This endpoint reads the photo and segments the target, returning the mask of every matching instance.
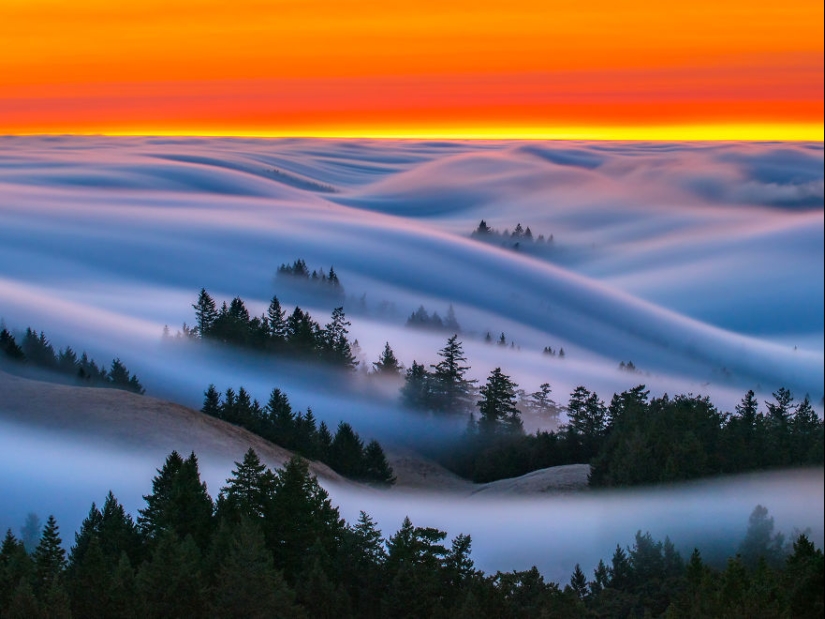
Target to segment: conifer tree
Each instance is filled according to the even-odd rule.
[[[364,451],[364,475],[365,479],[385,485],[392,485],[396,479],[383,451],[379,443],[375,440],[371,440],[367,445]]]
[[[487,383],[480,388],[481,399],[477,403],[480,413],[480,417],[478,423],[479,431],[484,435],[490,436],[499,433],[518,433],[522,431],[522,424],[520,418],[520,413],[516,405],[516,392],[517,384],[501,371],[501,368],[495,368],[488,378]]]
[[[550,396],[552,390],[550,384],[546,382],[540,385],[539,390],[530,394],[529,407],[536,413],[558,419],[559,413],[559,409],[556,403]]]
[[[287,340],[289,347],[295,352],[302,354],[309,354],[315,351],[320,334],[318,326],[300,307],[296,306],[292,313],[286,320]]]
[[[241,518],[233,533],[228,551],[222,559],[211,595],[211,611],[214,616],[230,619],[260,619],[297,617],[301,615],[300,609],[294,605],[295,595],[285,582],[280,572],[275,570],[271,552],[267,549],[264,536],[254,523],[246,518]]]
[[[438,354],[443,359],[437,364],[432,366],[432,407],[439,412],[457,413],[468,411],[472,403],[475,381],[466,379],[466,373],[471,367],[462,365],[466,360],[462,345],[456,334],[449,338],[445,347],[440,350]]]
[[[44,593],[57,583],[66,567],[66,556],[59,533],[59,528],[53,515],[49,515],[39,543],[32,556],[34,562],[36,579],[36,591]]]
[[[460,333],[461,329],[456,317],[454,307],[450,303],[446,317],[444,320],[444,328],[449,331],[456,333]]]
[[[204,402],[201,411],[203,413],[213,417],[220,417],[221,409],[221,396],[214,384],[210,384],[206,391],[204,393]]]
[[[4,327],[0,333],[0,352],[4,353],[6,357],[12,360],[20,362],[25,361],[25,355],[21,347],[17,343],[11,333]]]
[[[298,457],[292,457],[284,467],[276,472],[275,498],[271,515],[266,521],[266,535],[269,547],[277,550],[275,554],[276,567],[283,568],[288,581],[297,576],[303,567],[308,550],[319,541],[327,553],[333,555],[343,530],[343,524],[337,508],[333,506],[326,491],[318,483],[316,478],[310,474],[306,461]]]
[[[373,362],[374,372],[381,376],[389,376],[398,377],[403,369],[403,367],[398,360],[388,342],[386,342],[383,350],[377,362]]]
[[[218,314],[217,308],[214,300],[203,287],[199,294],[198,301],[192,306],[195,310],[196,320],[196,327],[198,335],[203,338],[211,336]]]
[[[112,362],[108,375],[108,380],[112,385],[120,387],[128,386],[130,377],[128,371],[119,358],[115,358]]]
[[[288,399],[287,395],[278,388],[274,388],[265,407],[265,413],[269,422],[269,434],[266,438],[280,445],[286,446],[294,444],[296,419]]]
[[[426,409],[431,407],[432,403],[432,394],[431,390],[432,380],[432,375],[428,372],[423,364],[419,364],[414,360],[411,367],[407,369],[405,377],[405,383],[401,390],[401,399],[403,404],[409,408],[418,409]]]
[[[143,497],[147,504],[146,508],[139,510],[138,524],[145,537],[151,541],[156,541],[163,532],[171,532],[181,539],[190,534],[199,547],[205,548],[211,533],[213,505],[199,474],[197,458],[193,452],[185,461],[177,452],[172,452],[153,480],[151,494]]]
[[[352,352],[351,346],[347,338],[348,331],[347,327],[351,325],[344,313],[343,307],[338,307],[333,310],[330,323],[326,325],[322,333],[322,339],[324,350],[324,356],[329,362],[347,369],[354,369],[358,364]]]
[[[205,580],[201,571],[201,555],[197,545],[189,534],[181,540],[172,530],[165,530],[160,535],[156,543],[151,559],[143,563],[137,573],[136,582],[137,590],[143,599],[143,615],[149,619],[183,618],[204,616],[206,609],[206,591]]]
[[[589,588],[587,579],[579,564],[577,563],[570,581],[570,586],[579,599],[583,600],[588,596]]]
[[[342,421],[339,424],[332,442],[329,464],[336,472],[349,477],[360,478],[365,475],[364,444],[350,424]]]
[[[316,444],[315,449],[315,453],[318,459],[323,462],[329,462],[331,455],[333,437],[327,425],[324,421],[321,421],[318,428],[318,431],[315,437]]]
[[[273,296],[267,311],[267,316],[270,336],[273,342],[276,347],[283,345],[286,341],[287,335],[287,326],[285,316],[285,312],[282,308],[277,296]]]
[[[218,501],[218,515],[222,517],[229,517],[236,521],[246,519],[253,523],[264,518],[270,508],[270,504],[273,499],[275,483],[275,476],[260,460],[255,451],[251,447],[245,454],[242,462],[235,462],[236,468],[232,471],[232,475],[227,481],[227,485],[221,489]]]

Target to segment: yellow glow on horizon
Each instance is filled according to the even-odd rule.
[[[499,127],[371,128],[355,129],[315,128],[282,130],[216,129],[137,128],[75,132],[60,135],[131,137],[157,136],[162,137],[302,138],[353,139],[401,139],[416,140],[439,139],[472,140],[572,140],[595,141],[696,141],[701,142],[724,141],[780,141],[825,142],[825,124],[797,123],[793,124],[716,124],[694,125],[594,127],[582,126],[549,128],[531,127]],[[52,135],[56,133],[34,131],[12,134],[21,136]]]

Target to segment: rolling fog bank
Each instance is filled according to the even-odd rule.
[[[38,137],[2,137],[0,144],[0,316],[10,330],[43,329],[56,349],[69,345],[103,363],[119,356],[152,395],[199,409],[206,386],[245,388],[262,402],[274,386],[286,391],[295,410],[311,408],[320,421],[349,421],[362,436],[398,443],[433,441],[457,429],[449,422],[405,414],[397,406],[396,386],[376,384],[362,373],[346,381],[317,368],[231,350],[161,339],[165,324],[174,332],[195,317],[191,306],[203,286],[220,302],[240,295],[258,316],[276,293],[288,312],[298,303],[323,325],[336,305],[344,304],[363,368],[368,368],[388,341],[403,364],[435,364],[449,333],[409,329],[405,319],[421,305],[444,316],[452,304],[472,377],[482,381],[498,366],[529,393],[548,381],[561,404],[579,384],[606,398],[644,382],[654,396],[681,393],[707,394],[720,409],[731,410],[749,388],[764,402],[780,385],[810,397],[822,415],[825,234],[822,144],[449,142]],[[696,539],[710,539],[734,549],[757,502],[767,506],[782,531],[808,527],[822,545],[823,476],[821,471],[778,472],[664,489],[522,498],[375,491],[328,481],[328,488],[350,521],[362,508],[374,515],[387,535],[409,514],[415,523],[473,534],[476,564],[486,570],[522,569],[535,563],[552,578],[567,578],[575,561],[588,569],[640,529],[659,537],[669,534],[688,551]],[[93,501],[100,503],[110,487],[133,514],[170,445],[162,441],[97,436],[92,428],[61,429],[42,423],[5,415],[0,398],[0,526],[18,528],[29,511],[57,515],[67,541]],[[345,291],[339,298],[293,288],[275,276],[277,266],[299,258],[315,269],[335,268]],[[197,454],[213,497],[244,449],[217,441]],[[502,235],[487,243],[469,236],[482,219],[501,233],[520,224],[554,241],[540,245]],[[506,348],[484,343],[486,333],[506,335]],[[547,346],[567,352],[564,360],[541,353]],[[621,362],[633,361],[639,373],[618,371]]]

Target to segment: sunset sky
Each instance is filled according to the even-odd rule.
[[[823,4],[821,0],[697,0],[687,2],[592,0],[588,2],[455,0],[405,2],[329,0],[144,0],[127,4],[103,0],[0,0],[0,134],[61,133],[409,137],[554,137],[618,139],[823,139]]]

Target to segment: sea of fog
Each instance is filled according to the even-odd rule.
[[[749,388],[763,401],[780,385],[810,396],[821,415],[823,392],[823,144],[542,143],[36,137],[0,137],[0,317],[13,332],[29,326],[44,330],[56,347],[69,345],[105,362],[118,355],[154,395],[198,407],[206,385],[245,387],[262,401],[275,385],[287,391],[294,405],[330,422],[347,419],[363,434],[386,440],[434,440],[446,430],[438,420],[411,418],[398,409],[395,389],[363,378],[344,385],[311,369],[228,351],[160,341],[164,324],[174,331],[195,321],[191,305],[203,286],[220,302],[239,295],[259,315],[275,293],[288,311],[298,303],[323,324],[335,304],[343,301],[366,368],[389,341],[402,363],[435,363],[448,334],[406,328],[406,317],[421,304],[444,317],[452,304],[473,378],[481,380],[498,365],[529,393],[549,381],[559,402],[581,383],[608,399],[614,393],[645,382],[652,394],[703,393],[729,411]],[[681,491],[466,503],[391,494],[360,497],[332,491],[348,518],[364,507],[376,515],[387,532],[395,529],[405,513],[426,524],[477,534],[476,557],[486,569],[511,569],[536,563],[549,570],[570,568],[577,547],[583,563],[648,527],[655,535],[710,528],[717,537],[742,528],[755,502],[764,502],[784,525],[822,529],[822,475],[689,487]],[[106,453],[105,475],[98,463],[107,446],[85,456],[73,441],[4,425],[2,473],[0,524],[10,527],[30,510],[64,513],[70,526],[111,486],[135,509],[158,463],[140,454]],[[279,265],[302,257],[312,269],[334,267],[346,291],[341,301],[293,288],[274,276]],[[534,236],[554,237],[551,245],[523,243],[518,249],[479,241],[469,236],[482,219],[499,231],[529,226]],[[229,472],[226,463],[204,463],[213,490]],[[506,334],[507,348],[484,343],[485,333]],[[565,350],[565,359],[541,354],[545,346]],[[619,372],[619,361],[633,361],[639,373]],[[531,530],[544,537],[541,545],[525,540]],[[34,458],[43,441],[50,456]]]

